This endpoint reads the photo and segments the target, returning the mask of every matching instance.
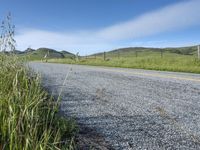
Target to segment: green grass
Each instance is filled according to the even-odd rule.
[[[31,73],[28,69],[23,66],[24,62],[22,61],[20,62],[18,58],[14,56],[10,56],[0,55],[0,121],[0,150],[49,150],[70,149],[74,149],[74,142],[73,137],[76,132],[77,128],[75,122],[71,120],[68,120],[58,115],[59,100],[55,100],[51,97],[41,88],[40,84],[40,80],[38,75]]]
[[[77,62],[73,60],[69,59],[49,59],[48,62],[57,63],[78,64],[88,65],[116,67],[129,68],[145,69],[154,70],[168,71],[181,72],[200,73],[200,60],[198,60],[196,55],[185,55],[168,52],[163,53],[163,57],[161,59],[161,55],[160,52],[156,52],[148,51],[150,52],[145,51],[147,52],[138,52],[136,58],[136,54],[135,52],[123,53],[120,54],[120,58],[118,58],[118,54],[116,53],[107,53],[106,57],[107,59],[105,62],[103,59],[103,55],[98,55],[95,60],[94,56],[92,56],[88,59],[84,58],[81,59]]]

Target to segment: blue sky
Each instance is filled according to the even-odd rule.
[[[13,17],[13,21],[16,26],[16,32],[17,48],[23,50],[30,46],[31,48],[48,47],[60,50],[67,50],[75,53],[78,52],[83,55],[123,47],[133,47],[137,46],[152,47],[173,47],[195,45],[200,43],[200,15],[199,10],[200,4],[200,0],[128,0],[47,0],[19,0],[15,1],[11,0],[1,0],[0,9],[0,20],[2,20],[9,10],[11,12]]]

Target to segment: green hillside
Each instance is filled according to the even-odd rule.
[[[28,48],[23,52],[26,53],[30,53],[35,51],[35,49],[29,48]]]
[[[64,50],[60,52],[66,57],[64,58],[74,58],[75,55],[67,51]]]
[[[154,48],[138,47],[134,47],[122,48],[113,50],[106,52],[106,55],[109,57],[131,57],[140,55],[144,55],[160,53],[173,53],[183,55],[196,55],[197,51],[197,46],[189,46],[191,47],[186,47],[170,48]],[[103,51],[102,53],[93,54],[90,56],[101,56],[103,55]]]
[[[23,54],[23,52],[18,50],[14,50],[14,52],[8,52],[10,51],[1,52],[0,50],[0,54],[3,53],[7,54],[8,55],[16,54],[17,55]]]
[[[53,49],[47,48],[40,48],[36,50],[32,49],[28,48],[30,49],[25,50],[22,54],[19,55],[25,57],[30,60],[39,60],[43,59],[46,54],[47,56],[47,58],[50,59],[68,58],[71,58],[75,55],[69,52],[65,51],[60,52]]]

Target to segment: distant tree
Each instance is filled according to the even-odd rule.
[[[9,51],[14,52],[15,50],[16,42],[14,38],[15,32],[15,27],[12,23],[12,20],[11,13],[9,12],[5,19],[4,19],[1,24],[0,43],[0,51],[4,51],[2,52]]]

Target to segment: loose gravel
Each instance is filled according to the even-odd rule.
[[[46,88],[55,96],[61,95],[62,100],[61,107],[61,112],[65,115],[76,119],[79,124],[93,130],[104,137],[105,139],[114,149],[119,150],[123,149],[128,150],[134,149],[142,150],[146,149],[150,150],[165,149],[172,150],[176,149],[185,150],[195,150],[200,149],[200,75],[196,74],[151,71],[132,69],[126,69],[99,67],[82,66],[78,65],[50,64],[40,63],[34,62],[29,64],[32,69],[41,74],[42,78],[42,85]]]

